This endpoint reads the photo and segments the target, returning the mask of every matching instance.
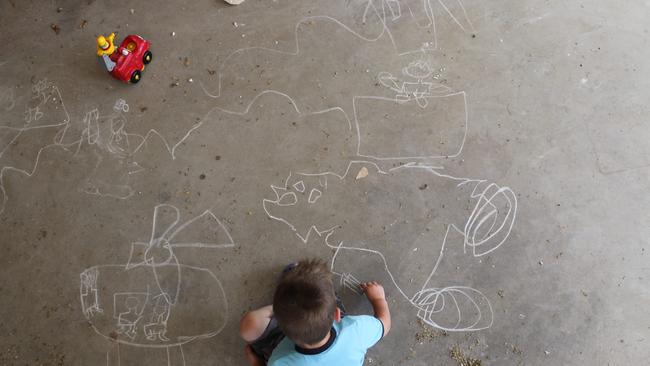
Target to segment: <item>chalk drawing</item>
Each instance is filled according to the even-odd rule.
[[[115,183],[116,180],[128,180],[129,176],[143,170],[131,157],[135,150],[144,143],[144,136],[127,132],[124,114],[128,109],[128,105],[123,99],[119,99],[114,106],[116,113],[102,118],[96,108],[85,114],[82,123],[83,129],[79,136],[71,136],[73,130],[70,116],[64,103],[59,88],[45,79],[38,81],[32,88],[32,98],[26,103],[21,126],[4,125],[0,127],[0,213],[4,212],[5,206],[8,199],[4,179],[7,172],[16,172],[30,177],[36,172],[42,154],[49,149],[62,149],[76,155],[89,146],[93,147],[90,153],[96,160],[95,166],[90,172],[83,190],[89,194],[122,198],[128,198],[134,194],[128,183]],[[14,108],[15,104],[12,99],[9,110]]]
[[[389,160],[421,160],[459,157],[465,142],[468,123],[467,118],[466,97],[464,92],[457,92],[446,95],[426,98],[428,107],[420,113],[408,107],[418,104],[412,101],[398,102],[390,98],[367,96],[354,97],[353,104],[355,115],[354,123],[357,131],[358,145],[357,155],[368,159]],[[386,142],[387,137],[393,139],[390,143]],[[367,137],[362,141],[361,136]]]
[[[32,176],[36,170],[41,154],[47,149],[55,147],[69,149],[74,146],[61,143],[62,132],[66,129],[70,121],[70,117],[63,101],[58,87],[44,79],[38,81],[32,88],[32,96],[25,106],[22,121],[15,125],[17,121],[8,121],[6,125],[0,125],[0,213],[3,213],[8,198],[4,183],[7,172],[15,172],[28,176]],[[2,99],[5,111],[8,112],[14,109],[16,105],[12,90],[8,93],[5,88],[5,95]]]
[[[0,213],[4,212],[8,196],[5,187],[5,179],[7,172],[15,172],[30,177],[36,172],[43,153],[51,149],[62,149],[75,155],[86,154],[95,159],[94,167],[90,171],[82,190],[87,194],[125,199],[135,194],[129,183],[131,176],[143,170],[139,163],[133,159],[133,155],[143,146],[149,137],[158,134],[154,129],[145,136],[128,132],[126,114],[130,108],[124,99],[118,99],[113,107],[114,113],[102,117],[96,108],[86,113],[80,123],[72,122],[58,87],[46,79],[38,81],[32,88],[32,98],[26,102],[22,121],[16,126],[16,120],[7,119],[7,125],[0,125]],[[10,112],[16,106],[13,90],[2,87],[0,91],[0,107]],[[174,151],[165,140],[168,149],[172,155]]]
[[[133,156],[135,149],[143,143],[144,137],[140,135],[127,132],[127,120],[124,114],[128,111],[128,106],[123,99],[118,99],[114,108],[114,113],[108,116],[102,117],[97,109],[93,109],[84,116],[83,123],[85,125],[80,142],[75,155],[77,155],[83,150],[91,149],[96,161],[93,168],[86,179],[83,191],[88,194],[125,199],[130,197],[135,193],[130,185],[131,176],[144,170]]]
[[[325,15],[309,16],[300,20],[294,28],[294,41],[293,50],[288,51],[265,47],[249,47],[238,49],[229,54],[220,64],[217,70],[218,76],[216,91],[209,91],[200,79],[199,85],[207,96],[214,98],[222,96],[224,85],[223,79],[225,66],[236,63],[234,59],[249,51],[261,51],[276,55],[297,56],[301,53],[300,39],[299,34],[302,28],[308,26],[317,20],[333,23],[356,38],[366,42],[375,42],[388,39],[397,56],[401,56],[437,50],[436,28],[434,13],[434,3],[438,3],[463,32],[475,32],[471,22],[461,0],[368,0],[364,9],[361,19],[363,24],[369,23],[375,18],[381,26],[381,31],[375,36],[364,36],[336,18]],[[419,40],[416,45],[403,46],[414,39]]]
[[[182,345],[195,340],[211,338],[221,332],[228,319],[228,303],[222,285],[214,273],[207,269],[181,264],[175,253],[175,248],[210,248],[214,249],[231,248],[235,245],[228,230],[211,211],[207,211],[181,224],[179,210],[174,206],[162,204],[155,207],[151,234],[149,242],[133,242],[127,264],[96,265],[80,273],[80,299],[83,313],[96,333],[111,341],[114,346],[106,355],[107,365],[117,365],[121,363],[119,345],[164,349],[169,365],[186,365]]]
[[[428,104],[428,97],[439,96],[443,96],[450,93],[452,89],[447,86],[433,82],[441,76],[438,74],[434,75],[434,71],[431,67],[429,63],[423,60],[419,60],[411,63],[402,69],[402,73],[415,81],[405,81],[400,83],[399,79],[387,72],[382,72],[377,76],[381,84],[397,93],[395,97],[395,101],[404,101],[415,100],[420,107],[426,108]]]
[[[313,135],[312,138],[299,140],[304,144],[320,142],[330,133],[352,133],[352,121],[340,107],[334,107],[312,112],[303,112],[286,93],[270,90],[260,92],[248,103],[244,111],[240,112],[218,107],[211,108],[199,121],[189,128],[177,142],[171,143],[155,129],[150,129],[145,135],[129,132],[126,114],[128,104],[123,100],[117,100],[111,114],[101,115],[96,107],[85,114],[79,123],[71,123],[57,88],[49,83],[47,84],[58,97],[48,99],[49,103],[54,99],[58,100],[65,115],[61,123],[38,126],[16,127],[5,127],[8,131],[12,132],[6,145],[0,145],[5,148],[0,154],[0,192],[2,196],[0,214],[4,211],[7,198],[3,179],[5,173],[12,171],[31,176],[36,172],[42,153],[49,149],[61,148],[77,156],[90,156],[94,163],[83,183],[82,191],[91,195],[121,199],[128,199],[134,195],[133,182],[135,176],[146,172],[137,155],[155,138],[174,161],[177,157],[177,149],[202,128],[212,124],[210,118],[216,114],[227,116],[246,116],[254,106],[260,109],[264,105],[258,102],[261,98],[270,96],[285,100],[293,111],[310,126],[327,130],[326,135],[319,139],[319,135]],[[29,137],[28,133],[45,130],[54,137],[44,146],[34,143],[31,138],[27,139],[38,152],[23,159],[26,167],[17,166],[15,157],[6,158],[13,144],[20,137]],[[331,113],[332,117],[326,128],[320,125],[326,122],[320,117]],[[39,121],[48,120],[49,111],[46,111]],[[42,93],[42,85],[34,89]],[[340,142],[334,142],[330,147],[334,148]]]
[[[371,161],[351,161],[344,175],[328,172],[316,174],[304,173],[290,174],[281,186],[270,186],[276,197],[263,200],[263,208],[269,217],[287,225],[302,242],[321,239],[327,246],[335,250],[332,260],[332,270],[340,276],[342,285],[356,292],[359,281],[353,273],[355,266],[337,271],[338,260],[343,256],[354,256],[361,253],[372,254],[378,257],[399,293],[416,309],[417,316],[430,326],[449,331],[473,331],[490,327],[493,321],[493,312],[487,297],[478,290],[464,286],[431,287],[430,283],[443,257],[449,234],[453,232],[462,237],[463,251],[469,253],[474,257],[481,257],[499,248],[507,239],[514,225],[517,206],[516,196],[511,189],[478,179],[460,178],[444,174],[440,167],[409,164],[385,170]],[[399,179],[401,174],[419,174],[423,180],[428,176],[430,186],[438,179],[458,190],[464,189],[473,207],[463,222],[448,223],[441,241],[438,257],[430,259],[430,270],[419,274],[420,282],[411,293],[404,289],[406,280],[395,277],[386,256],[379,250],[373,249],[372,238],[357,237],[350,240],[339,236],[339,231],[354,232],[354,228],[347,229],[344,220],[359,217],[363,225],[385,228],[403,220],[407,214],[398,214],[394,223],[388,223],[393,217],[378,217],[370,206],[359,208],[363,203],[354,202],[353,196],[329,197],[327,192],[347,182],[345,187],[336,189],[336,195],[354,189],[355,175],[360,166],[366,167],[381,181],[387,179]],[[314,190],[323,191],[319,203],[326,197],[330,201],[315,209],[316,201],[311,198],[311,193],[306,197],[294,188],[298,181],[309,187],[319,185]],[[374,203],[382,197],[389,199],[381,187],[370,186],[363,189],[380,193],[367,199]],[[331,215],[331,210],[344,204],[351,206],[339,215]],[[378,236],[387,237],[386,230]],[[400,197],[405,201],[410,202],[409,198]],[[413,181],[410,175],[406,181]]]
[[[343,175],[333,172],[296,174],[293,182],[291,173],[282,186],[270,186],[277,197],[263,200],[263,207],[268,216],[289,226],[301,241],[307,242],[312,235],[323,238],[326,245],[336,250],[332,262],[332,270],[341,276],[341,285],[358,293],[358,281],[351,271],[337,271],[337,258],[363,253],[371,253],[379,257],[391,280],[400,293],[416,310],[417,316],[430,326],[449,331],[473,331],[491,327],[494,313],[487,297],[477,290],[466,286],[433,287],[429,285],[443,256],[450,230],[462,236],[463,251],[470,251],[475,258],[492,252],[503,244],[512,230],[516,216],[517,200],[511,189],[478,179],[461,178],[446,174],[443,168],[415,162],[421,159],[431,159],[460,156],[464,145],[468,126],[467,105],[465,92],[453,92],[445,86],[436,86],[431,79],[435,79],[432,68],[425,61],[416,61],[403,68],[402,73],[416,81],[401,83],[387,72],[378,76],[382,84],[397,93],[394,98],[371,96],[353,96],[353,108],[357,139],[357,154],[362,160],[352,160]],[[343,225],[339,222],[326,222],[314,216],[312,223],[299,228],[295,221],[282,214],[275,214],[274,208],[289,208],[299,205],[301,194],[307,192],[306,205],[314,205],[331,186],[329,180],[344,181],[352,167],[365,164],[354,180],[367,176],[368,167],[373,168],[376,174],[385,175],[402,171],[423,171],[436,179],[450,181],[460,189],[469,190],[469,198],[475,206],[463,222],[447,224],[437,259],[431,258],[432,270],[421,275],[421,287],[409,292],[403,289],[404,281],[395,277],[384,254],[380,250],[359,246],[367,240],[357,237],[358,242],[344,238],[332,241]],[[445,150],[432,150],[432,141],[418,138],[426,135],[421,131],[422,126],[435,128],[435,137],[445,143]],[[375,161],[397,159],[411,162],[384,171]],[[387,126],[382,125],[382,116],[387,110],[397,115]],[[304,220],[308,209],[301,207],[296,210],[297,220]],[[372,139],[373,135],[381,138],[392,137],[392,143]],[[406,136],[403,144],[395,144],[394,138]],[[342,217],[354,217],[355,213],[348,213]],[[400,130],[390,130],[392,125],[398,126]],[[318,176],[317,182],[305,183]],[[372,215],[373,210],[369,208],[366,215]],[[351,205],[349,199],[341,200]]]
[[[466,95],[464,91],[456,92],[436,82],[439,77],[426,60],[417,60],[402,68],[402,74],[408,80],[402,81],[386,71],[377,76],[380,83],[396,94],[392,97],[359,95],[351,97],[357,138],[357,160],[352,160],[344,174],[329,171],[321,173],[300,172],[288,178],[283,185],[270,185],[276,197],[262,200],[263,208],[268,216],[287,225],[301,241],[306,242],[312,237],[323,238],[326,245],[336,250],[332,262],[332,269],[336,271],[337,259],[355,253],[372,253],[380,258],[393,283],[402,295],[417,311],[417,316],[431,326],[452,331],[469,331],[489,328],[493,321],[493,312],[489,301],[480,291],[464,286],[433,287],[429,285],[443,257],[449,234],[454,233],[462,237],[462,249],[476,258],[492,252],[503,244],[511,232],[516,216],[517,202],[513,190],[479,179],[459,178],[445,173],[442,167],[433,166],[417,161],[458,157],[461,153],[466,139],[468,122]],[[382,251],[362,246],[365,242],[363,238],[335,240],[336,235],[344,229],[341,223],[310,216],[305,206],[318,205],[328,196],[332,179],[344,181],[352,166],[366,164],[374,168],[376,175],[414,171],[424,172],[435,180],[451,182],[459,189],[469,190],[468,198],[473,204],[473,210],[464,218],[464,222],[449,222],[441,239],[440,249],[437,259],[431,258],[431,271],[422,273],[423,278],[415,290],[404,290],[404,280],[397,278]],[[295,47],[292,52],[260,47],[252,47],[240,49],[228,55],[219,67],[217,91],[212,93],[199,83],[206,95],[215,98],[222,96],[223,70],[244,52],[261,51],[273,54],[296,56],[301,53],[299,33],[302,26],[317,20],[331,22],[365,42],[376,42],[384,36],[389,38],[397,54],[402,55],[436,49],[435,26],[432,1],[414,2],[386,0],[377,1],[369,0],[363,16],[365,22],[371,14],[378,15],[383,25],[382,33],[376,38],[364,37],[336,19],[325,16],[308,17],[301,20],[294,29]],[[431,42],[424,42],[415,49],[402,52],[396,36],[397,22],[417,17],[417,13],[412,10],[422,5],[427,22],[419,25],[433,29]],[[441,0],[437,2],[464,32],[474,31],[462,2]],[[352,271],[339,271],[342,285],[355,291],[359,281]],[[382,160],[398,160],[407,162],[399,167],[385,170],[378,165]],[[383,123],[379,112],[391,111],[398,116]],[[286,211],[293,208],[295,217],[289,218]],[[310,220],[310,224],[300,226],[299,221]],[[373,210],[367,209],[366,216],[373,215]],[[422,128],[434,130],[424,134]],[[389,142],[382,140],[388,137],[394,138]],[[363,180],[366,174],[356,174]],[[289,94],[272,90],[276,93]]]
[[[121,112],[119,111],[126,113],[129,111],[129,106],[126,102],[125,100],[120,98],[120,99],[117,100],[114,106],[114,110]]]

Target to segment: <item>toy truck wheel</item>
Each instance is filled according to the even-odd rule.
[[[130,80],[130,82],[134,84],[139,82],[141,78],[141,73],[139,70],[135,70],[131,75]]]
[[[152,53],[150,51],[146,51],[143,56],[143,62],[145,65],[150,63],[152,59]]]

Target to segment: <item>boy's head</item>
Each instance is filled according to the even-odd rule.
[[[323,340],[331,329],[337,310],[336,297],[332,280],[332,275],[325,262],[315,259],[300,261],[295,268],[284,274],[275,292],[273,303],[273,310],[279,326],[286,336],[298,345],[313,345]]]

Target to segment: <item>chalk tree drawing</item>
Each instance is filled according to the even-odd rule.
[[[83,313],[90,323],[95,332],[113,343],[115,347],[106,354],[107,365],[121,365],[120,345],[161,349],[166,352],[168,365],[186,365],[182,345],[195,340],[210,338],[221,332],[228,319],[228,303],[222,286],[216,275],[208,269],[181,264],[175,253],[175,248],[205,248],[220,249],[234,247],[234,243],[227,229],[212,212],[207,211],[181,224],[179,210],[174,206],[162,204],[155,207],[151,234],[148,242],[133,242],[127,264],[96,265],[85,270],[80,274],[80,299]]]

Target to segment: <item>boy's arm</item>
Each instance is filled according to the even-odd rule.
[[[261,308],[249,312],[244,315],[240,321],[240,336],[248,343],[255,341],[262,335],[273,316],[273,309],[272,305],[268,305]]]
[[[273,315],[273,309],[272,305],[269,305],[246,313],[242,318],[240,322],[240,336],[248,343],[251,343],[258,339],[263,334],[269,323]],[[251,366],[264,366],[265,364],[255,353],[250,345],[251,344],[247,344],[244,350],[246,359]]]
[[[384,338],[389,333],[391,326],[391,317],[383,286],[376,282],[372,281],[373,282],[366,282],[361,284],[361,288],[365,293],[373,308],[375,318],[379,319],[382,323],[384,328]]]

